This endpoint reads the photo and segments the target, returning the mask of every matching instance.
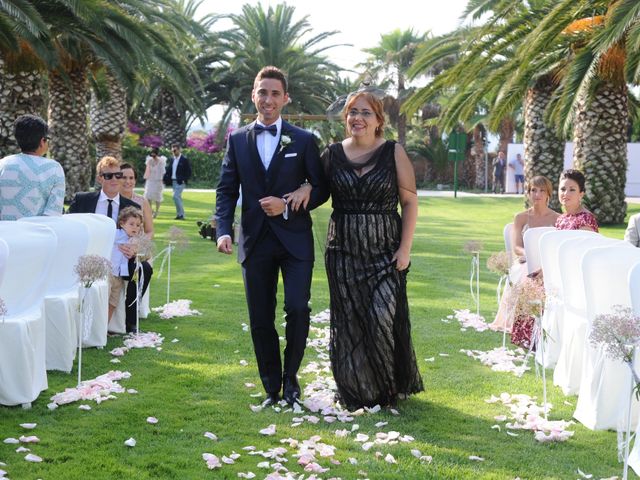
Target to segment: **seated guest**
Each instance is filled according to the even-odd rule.
[[[583,206],[581,202],[585,192],[585,177],[581,171],[573,169],[568,169],[561,173],[558,194],[559,200],[565,212],[564,214],[560,215],[556,221],[555,227],[559,230],[586,230],[598,232],[598,225],[596,217]]]
[[[120,170],[123,174],[120,195],[138,204],[142,210],[143,224],[143,231],[148,238],[152,238],[154,233],[153,224],[153,218],[154,216],[149,202],[145,197],[134,192],[137,176],[134,167],[127,163],[120,164]]]
[[[48,149],[48,125],[43,119],[34,115],[22,115],[15,120],[14,127],[14,136],[22,153],[6,156],[0,160],[0,220],[16,220],[23,217],[39,216],[44,215],[51,216],[62,215],[65,192],[65,178],[62,166],[54,160],[43,157]]]
[[[113,157],[105,156],[98,163],[96,167],[96,180],[101,186],[101,190],[94,192],[84,192],[76,193],[68,209],[68,213],[96,213],[106,215],[117,223],[119,210],[128,206],[133,206],[140,209],[138,204],[120,195],[120,191],[122,187],[122,182],[123,174],[120,170],[120,161]]]
[[[527,272],[523,238],[527,229],[539,227],[550,227],[554,226],[559,214],[547,207],[553,193],[553,186],[550,180],[543,176],[535,176],[524,186],[530,208],[515,215],[511,234],[512,256],[515,260],[510,272],[511,281],[520,282]],[[497,330],[510,332],[514,321],[513,315],[509,312],[511,289],[507,284],[497,314],[490,328]]]
[[[120,295],[125,279],[128,283],[125,296],[126,333],[136,333],[137,285],[135,280],[136,266],[135,257],[127,258],[120,249],[124,245],[128,245],[135,249],[135,245],[131,245],[139,235],[143,235],[142,228],[143,219],[139,208],[129,206],[120,211],[118,219],[118,229],[116,233],[111,259],[112,267],[112,274],[110,278],[109,309],[108,316],[110,321],[120,299]],[[153,272],[152,268],[147,261],[141,261],[138,270],[138,278],[144,279],[140,298],[145,294]]]
[[[625,230],[624,240],[632,244],[637,247],[640,247],[640,213],[634,215],[630,217],[626,231]]]
[[[597,221],[594,215],[583,207],[581,202],[585,192],[585,178],[582,172],[574,169],[569,169],[562,172],[560,179],[558,191],[558,198],[565,212],[556,219],[555,228],[559,230],[585,230],[598,232],[598,226]],[[518,318],[512,328],[512,343],[522,346],[530,345],[533,328],[533,318]]]

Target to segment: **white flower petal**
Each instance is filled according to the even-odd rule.
[[[24,423],[20,424],[20,426],[26,429],[32,429],[36,428],[37,424],[38,423]]]
[[[40,457],[36,455],[29,453],[31,454],[28,454],[24,457],[26,461],[30,462],[39,463],[43,461],[44,460]]]
[[[135,447],[136,445],[136,441],[135,439],[131,437],[132,438],[127,439],[124,443],[126,446],[131,447]]]
[[[204,437],[205,437],[214,441],[217,441],[218,439],[218,437],[213,433],[208,431],[204,433]]]

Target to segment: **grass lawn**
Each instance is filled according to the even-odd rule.
[[[351,424],[307,423],[292,428],[293,413],[267,410],[253,414],[249,406],[262,400],[249,394],[261,392],[250,336],[240,325],[248,322],[240,269],[234,259],[216,253],[213,242],[198,237],[195,221],[209,217],[214,201],[214,193],[184,192],[187,220],[178,224],[190,237],[188,250],[173,255],[172,299],[188,298],[203,315],[162,321],[155,313],[141,323],[143,329],[161,333],[166,338],[162,350],[142,349],[129,352],[118,364],[112,364],[109,350],[122,344],[122,337],[112,337],[104,350],[87,349],[83,356],[83,378],[92,378],[113,369],[130,371],[132,376],[120,384],[140,392],[119,394],[117,399],[91,405],[92,411],[79,411],[77,402],[49,411],[46,405],[53,394],[75,385],[75,373],[49,372],[49,387],[29,409],[0,407],[0,439],[37,434],[41,443],[26,446],[45,460],[41,463],[27,463],[13,445],[0,443],[0,467],[12,479],[171,479],[238,478],[237,473],[252,471],[261,479],[270,471],[255,466],[265,458],[249,455],[242,448],[251,444],[262,450],[282,446],[279,440],[290,437],[302,441],[318,434],[326,444],[336,445],[337,466],[320,457],[319,464],[330,469],[320,478],[495,479],[578,479],[577,468],[598,478],[620,475],[623,466],[617,462],[616,432],[594,432],[573,424],[574,436],[564,443],[542,444],[535,441],[531,432],[523,431],[516,438],[491,428],[496,415],[509,414],[505,407],[483,401],[502,392],[542,396],[542,380],[531,370],[520,378],[508,373],[496,373],[458,351],[464,349],[488,350],[500,345],[502,335],[492,332],[460,331],[459,324],[440,321],[457,308],[473,308],[468,285],[470,262],[462,247],[470,238],[484,242],[481,264],[481,313],[490,319],[496,310],[495,291],[497,277],[485,269],[487,255],[503,248],[502,228],[522,206],[520,199],[492,197],[472,198],[422,198],[409,275],[409,289],[414,343],[426,391],[400,404],[398,417],[387,411],[356,417],[360,432],[373,437],[376,432],[393,430],[415,437],[415,442],[376,446],[365,452],[353,437],[337,438],[334,432]],[[313,314],[328,308],[328,292],[321,252],[330,208],[326,206],[314,211],[317,261],[312,288]],[[549,371],[548,388],[552,419],[570,420],[577,398],[564,396],[552,384]],[[164,247],[168,228],[174,224],[175,211],[168,191],[156,225],[158,247]],[[241,454],[235,464],[209,471],[201,454],[229,455],[234,451]],[[165,303],[165,275],[152,282],[152,307]],[[304,473],[292,455],[296,451],[286,445],[289,470]],[[422,463],[410,454],[411,448],[433,457],[432,463]],[[622,239],[624,226],[603,229],[603,234]],[[277,425],[277,434],[266,438],[257,432],[271,424]],[[18,425],[29,421],[39,424],[34,431],[25,431]],[[216,443],[202,436],[208,430],[220,438]],[[138,445],[129,449],[123,442],[132,436]],[[388,452],[396,458],[397,465],[383,461]],[[317,360],[315,351],[309,348],[305,360]],[[157,426],[146,423],[148,415],[159,418]],[[485,458],[482,462],[468,460],[472,454]],[[629,214],[638,212],[640,206],[631,204]],[[277,316],[282,314],[282,300],[279,296]],[[374,425],[381,420],[389,423],[380,429]],[[350,456],[359,460],[356,466],[347,461]],[[244,387],[245,382],[255,383],[257,388]]]

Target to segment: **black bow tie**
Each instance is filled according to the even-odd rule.
[[[264,131],[268,131],[272,136],[276,136],[277,134],[277,126],[274,124],[271,125],[266,127],[262,125],[258,124],[256,124],[254,128],[256,134],[260,134],[264,132]]]

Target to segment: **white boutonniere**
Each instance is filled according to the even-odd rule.
[[[280,140],[280,148],[278,152],[279,153],[283,151],[286,148],[294,143],[292,139],[287,135],[281,135]]]

